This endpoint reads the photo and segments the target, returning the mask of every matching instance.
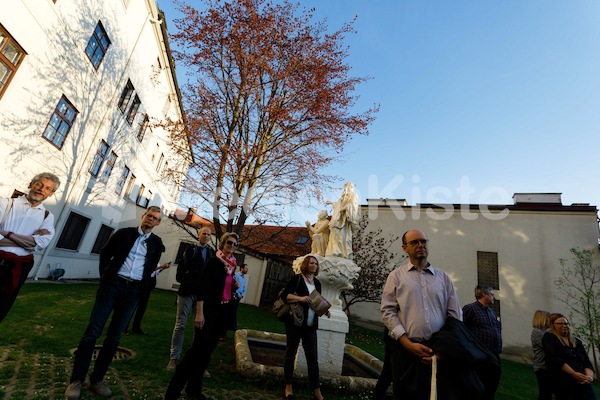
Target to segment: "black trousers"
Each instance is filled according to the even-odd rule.
[[[497,389],[499,385],[501,373],[500,364],[500,358],[498,353],[493,353],[498,361],[498,365],[489,365],[476,369],[476,372],[484,387],[484,392],[481,400],[494,400]]]
[[[210,362],[213,350],[215,349],[219,341],[220,334],[225,323],[227,315],[224,311],[225,305],[211,305],[204,303],[204,311],[205,323],[202,329],[196,329],[192,346],[185,354],[181,362],[178,366],[170,382],[165,395],[165,400],[174,400],[179,399],[182,389],[186,388],[185,392],[188,396],[201,398],[203,383],[203,375]]]
[[[373,400],[384,400],[388,389],[392,383],[392,377],[391,354],[391,343],[393,340],[387,334],[387,328],[384,334],[384,343],[385,347],[384,362],[383,367],[381,373],[374,390],[373,396]]]
[[[293,379],[294,365],[297,352],[301,340],[303,346],[307,363],[307,367],[310,385],[312,389],[316,389],[320,388],[320,382],[318,362],[317,339],[317,331],[315,326],[303,326],[297,327],[291,321],[291,317],[285,322],[286,340],[286,351],[284,359],[284,375],[286,384],[293,384]]]

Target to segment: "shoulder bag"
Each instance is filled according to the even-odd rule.
[[[285,288],[283,288],[279,291],[277,299],[273,305],[272,310],[273,314],[281,321],[284,322],[288,319],[290,315],[293,315],[292,310],[292,304],[286,302],[282,297],[283,291],[284,293]],[[295,290],[293,294],[297,295],[296,293],[300,280],[298,280]]]

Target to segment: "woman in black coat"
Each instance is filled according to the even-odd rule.
[[[304,313],[304,320],[302,326],[295,326],[291,317],[285,322],[286,338],[286,352],[284,361],[285,389],[284,396],[285,400],[294,400],[292,385],[293,381],[294,363],[299,344],[301,339],[307,362],[309,381],[314,393],[314,400],[323,400],[320,388],[317,346],[317,339],[318,317],[308,305],[310,303],[309,294],[316,289],[321,294],[321,283],[316,277],[319,270],[318,260],[313,256],[305,256],[300,268],[301,273],[291,278],[282,294],[282,298],[289,303],[301,303]],[[325,316],[330,317],[329,310]]]
[[[592,385],[594,373],[591,362],[581,341],[572,335],[569,322],[562,314],[550,314],[549,320],[550,328],[544,335],[542,339],[542,344],[545,355],[546,365],[555,389],[555,396],[557,400],[595,400],[596,398]]]

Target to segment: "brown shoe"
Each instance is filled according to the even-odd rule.
[[[167,365],[165,369],[168,371],[173,372],[176,370],[177,364],[177,360],[175,359],[171,359]]]
[[[112,397],[113,395],[112,391],[109,389],[103,381],[100,381],[93,384],[90,382],[88,385],[87,390],[99,396],[104,397]]]
[[[82,385],[81,381],[74,381],[69,384],[66,390],[64,395],[67,400],[78,400],[80,397],[81,393]]]

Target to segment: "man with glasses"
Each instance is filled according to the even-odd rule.
[[[89,382],[88,391],[103,397],[112,397],[112,391],[104,384],[103,379],[116,352],[122,333],[129,321],[139,301],[143,285],[162,270],[169,267],[169,263],[158,265],[161,255],[166,250],[161,239],[150,231],[161,223],[161,209],[151,205],[141,217],[141,226],[119,229],[112,235],[100,253],[99,261],[100,285],[87,327],[76,351],[70,383],[65,392],[65,397],[69,400],[79,399],[82,385],[89,368],[96,341],[100,336],[112,311],[112,318],[102,347],[99,352]]]
[[[444,326],[447,315],[462,321],[462,312],[453,283],[447,274],[428,263],[428,239],[421,230],[408,230],[402,237],[402,247],[410,260],[407,264],[393,270],[388,277],[382,293],[381,308],[382,318],[392,340],[390,344],[391,350],[393,390],[395,400],[406,399],[420,400],[429,398],[431,381],[427,380],[422,384],[411,378],[406,379],[408,371],[425,367],[430,376],[433,351],[427,344],[429,339]]]
[[[484,386],[484,391],[483,400],[494,399],[495,393],[499,384],[501,371],[499,367],[499,355],[502,351],[501,322],[491,307],[494,303],[495,299],[493,288],[485,285],[477,285],[475,289],[475,302],[468,304],[463,307],[463,320],[465,324],[482,345],[492,352],[498,361],[498,365],[492,364],[487,364],[487,366],[478,368],[476,372]]]

